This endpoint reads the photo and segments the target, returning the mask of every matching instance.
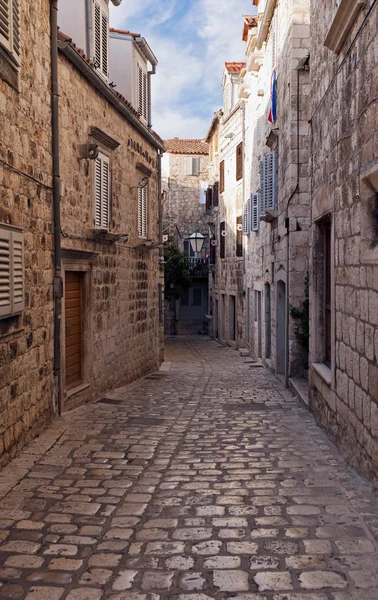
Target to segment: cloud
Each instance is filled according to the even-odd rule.
[[[120,7],[113,7],[111,11],[111,25],[140,32],[148,41],[159,61],[157,73],[153,78],[153,121],[154,127],[162,137],[204,137],[210,124],[213,114],[221,105],[221,84],[224,61],[243,60],[245,52],[245,46],[241,39],[242,25],[242,14],[251,14],[254,10],[251,5],[251,0],[159,0],[124,0]]]

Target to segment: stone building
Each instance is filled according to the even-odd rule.
[[[242,215],[246,180],[244,170],[245,134],[245,99],[240,97],[240,89],[245,63],[227,62],[225,66],[222,85],[224,104],[221,112],[216,115],[208,134],[208,140],[213,149],[215,170],[219,169],[218,174],[211,167],[212,179],[219,181],[219,202],[218,198],[218,187],[213,201],[212,218],[214,236],[216,243],[216,263],[214,268],[212,292],[213,331],[219,341],[243,347],[245,338],[244,313],[243,245],[242,224]]]
[[[378,206],[377,98],[376,89],[378,62],[376,50],[378,9],[376,3],[343,0],[337,4],[322,0],[311,6],[311,68],[312,197],[311,216],[312,220],[310,298],[311,333],[310,356],[310,406],[317,419],[365,474],[378,474]]]
[[[196,139],[184,139],[174,138],[164,142],[167,151],[162,162],[162,184],[164,200],[163,211],[163,229],[166,241],[174,244],[186,255],[189,262],[189,273],[192,284],[187,293],[173,306],[167,306],[167,314],[166,333],[196,333],[203,328],[204,320],[209,310],[208,299],[208,265],[210,258],[210,242],[206,211],[206,192],[208,187],[209,169],[209,148],[206,142]],[[200,232],[205,238],[201,253],[196,255],[188,238],[196,231]]]
[[[130,101],[108,84],[109,60],[108,0],[93,2],[93,13],[88,13],[85,2],[63,3],[58,22],[61,28],[56,39],[56,3],[39,0],[32,7],[24,0],[8,3],[7,30],[0,28],[0,106],[2,121],[10,125],[3,127],[0,154],[0,465],[4,462],[45,426],[57,412],[100,397],[117,387],[158,368],[162,359],[163,337],[162,273],[159,267],[161,248],[160,168],[163,143],[148,125],[143,111],[147,98],[147,87],[142,85]],[[145,65],[155,60],[142,43],[137,49]],[[79,46],[72,41],[73,31],[78,37]],[[124,77],[134,77],[134,72],[124,71]],[[54,59],[56,44],[59,55]]]
[[[1,10],[9,9],[6,28],[0,26],[0,120],[2,124],[0,148],[0,466],[43,428],[56,410],[56,392],[53,371],[53,245],[52,181],[50,39],[50,0],[37,0],[34,4],[24,0],[16,0],[10,13],[10,4]]]
[[[246,312],[246,344],[255,358],[261,361],[289,385],[290,380],[307,375],[308,341],[299,321],[293,317],[290,307],[301,309],[306,302],[308,271],[309,216],[310,212],[309,201],[310,184],[308,176],[309,125],[309,76],[306,64],[310,46],[309,11],[309,0],[281,0],[277,2],[264,2],[255,0],[258,16],[244,18],[243,38],[246,42],[247,64],[242,85],[242,92],[246,97],[246,173],[244,238],[246,251],[245,274]]]

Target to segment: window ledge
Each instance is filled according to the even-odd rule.
[[[337,11],[327,35],[324,45],[337,54],[339,54],[341,50],[346,38],[351,30],[358,14],[366,3],[366,0],[341,0],[340,4]]]
[[[331,386],[332,378],[331,369],[328,367],[323,363],[312,363],[312,367],[317,374],[323,379],[328,386]]]

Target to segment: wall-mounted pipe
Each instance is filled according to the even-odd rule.
[[[61,327],[62,297],[63,293],[62,284],[61,259],[61,224],[60,201],[60,157],[59,134],[59,94],[58,71],[58,42],[57,38],[58,28],[58,0],[51,0],[50,9],[50,19],[51,37],[50,41],[51,47],[51,74],[52,148],[53,193],[54,250],[54,284],[53,288],[54,308],[54,373],[56,380],[58,405],[59,415],[62,411],[61,384]]]

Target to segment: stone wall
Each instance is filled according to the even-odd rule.
[[[198,155],[200,162],[200,173],[197,175],[189,175],[185,173],[185,155],[172,153],[167,156],[169,163],[169,167],[165,177],[163,177],[162,187],[166,190],[166,199],[164,203],[164,229],[167,229],[166,233],[177,243],[181,251],[183,250],[183,242],[197,229],[207,238],[202,252],[203,256],[208,250],[208,229],[206,211],[206,205],[199,202],[200,198],[200,185],[201,181],[208,182],[209,178],[208,168],[209,160],[208,155]],[[190,155],[191,158],[197,155]]]
[[[350,460],[368,475],[378,475],[378,274],[376,193],[375,174],[378,170],[377,133],[377,84],[378,62],[376,50],[378,10],[376,6],[364,23],[370,2],[358,16],[338,56],[324,46],[325,39],[337,9],[326,0],[313,2],[311,17],[312,46],[311,50],[312,142],[312,211],[313,227],[311,271],[311,343],[310,406],[317,419],[347,454]],[[318,261],[322,259],[322,250],[319,246],[319,224],[326,215],[331,219],[332,235],[332,356],[330,365],[322,365],[322,316],[319,312],[322,293],[319,277]],[[354,44],[353,37],[362,28]]]
[[[162,328],[159,318],[159,285],[162,281],[158,261],[158,249],[148,250],[140,246],[143,240],[138,238],[138,183],[145,174],[141,169],[146,168],[153,170],[148,185],[148,239],[158,244],[158,171],[157,150],[114,108],[88,82],[64,56],[60,56],[61,138],[63,195],[62,200],[62,223],[65,271],[77,268],[86,270],[84,289],[86,299],[84,319],[84,375],[82,387],[64,394],[64,403],[66,408],[100,397],[113,389],[157,369],[160,363],[160,343]],[[115,235],[127,234],[128,238],[108,239],[94,233],[94,216],[93,161],[79,159],[79,145],[90,141],[91,127],[97,127],[121,145],[110,152],[111,184],[111,209],[110,232]],[[143,155],[146,151],[152,158],[152,164]]]
[[[0,54],[0,120],[2,124],[0,150],[0,223],[10,224],[24,229],[25,291],[25,308],[22,315],[0,319],[0,467],[41,430],[50,419],[54,411],[53,350],[53,306],[52,283],[53,279],[52,182],[50,87],[50,28],[49,24],[50,4],[48,0],[37,0],[33,3],[21,0],[21,70],[11,86],[3,78],[4,58]]]
[[[219,162],[224,161],[225,169],[225,188],[219,199],[219,208],[216,214],[217,261],[215,271],[213,294],[218,303],[218,315],[214,315],[218,320],[218,334],[219,340],[225,343],[234,343],[239,347],[243,347],[245,338],[244,317],[244,300],[243,257],[236,256],[236,219],[242,215],[245,182],[244,177],[236,181],[236,148],[243,140],[244,118],[244,102],[241,102],[234,107],[230,113],[223,116],[220,123],[219,138]],[[230,296],[235,297],[236,315],[236,325],[235,340],[232,340],[230,319],[231,301]],[[225,222],[225,259],[220,257],[220,222]]]
[[[248,345],[254,357],[260,359],[275,372],[285,376],[286,370],[286,348],[282,339],[284,335],[277,320],[279,291],[288,290],[285,303],[298,308],[305,298],[305,281],[308,270],[308,250],[310,217],[308,165],[309,157],[309,76],[307,71],[301,70],[299,74],[299,115],[297,110],[298,102],[298,63],[308,55],[310,43],[309,14],[309,0],[282,0],[276,4],[274,15],[276,22],[276,37],[273,43],[273,20],[263,52],[248,46],[247,61],[251,70],[245,75],[248,97],[246,112],[246,167],[247,177],[246,197],[260,189],[259,164],[265,153],[276,148],[278,156],[277,216],[270,222],[260,221],[259,232],[251,232],[246,238],[246,336]],[[299,322],[289,317],[289,376],[304,376],[308,355],[295,336]],[[271,80],[273,69],[277,71],[277,121],[273,124],[269,123]],[[290,219],[289,276],[287,265],[288,244],[285,220],[288,215]],[[269,148],[266,144],[268,136],[273,129],[278,133],[277,138]],[[270,320],[268,316],[267,295],[270,289]],[[261,310],[259,313],[256,300],[261,293]],[[297,136],[297,116],[299,120],[299,136]],[[273,58],[273,45],[276,49],[276,59]],[[299,168],[297,162],[299,142]],[[271,343],[267,342],[270,330]],[[267,319],[271,324],[267,330]]]

